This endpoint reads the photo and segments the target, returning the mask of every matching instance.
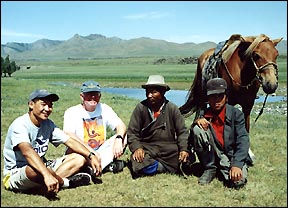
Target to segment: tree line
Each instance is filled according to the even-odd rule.
[[[7,77],[7,74],[10,78],[12,74],[13,73],[18,70],[20,70],[20,66],[17,65],[15,61],[10,61],[9,55],[7,55],[5,59],[1,56],[1,77]]]

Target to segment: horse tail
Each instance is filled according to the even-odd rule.
[[[199,99],[201,95],[198,93],[202,91],[201,84],[202,86],[202,70],[199,63],[199,58],[198,61],[196,73],[191,86],[186,96],[186,100],[184,104],[183,105],[179,107],[180,113],[186,117],[187,117],[191,116],[199,107]]]

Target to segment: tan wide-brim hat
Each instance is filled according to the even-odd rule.
[[[142,88],[146,89],[146,88],[155,86],[158,87],[162,87],[166,89],[167,92],[168,90],[169,92],[170,88],[166,83],[165,84],[164,77],[160,75],[150,75],[147,82],[145,82],[147,83],[142,85]]]

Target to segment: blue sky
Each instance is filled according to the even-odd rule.
[[[282,37],[287,40],[287,1],[230,1],[226,2],[222,1],[171,1],[1,1],[1,44],[5,44],[9,42],[31,43],[43,38],[53,40],[67,40],[71,38],[76,34],[83,36],[91,34],[99,34],[109,37],[117,37],[126,40],[143,37],[158,39],[179,43],[190,42],[199,43],[207,41],[219,42],[227,39],[233,34],[240,34],[244,36],[253,35],[265,34],[274,39]]]

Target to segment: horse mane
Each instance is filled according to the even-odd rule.
[[[228,63],[227,62],[230,58],[234,52],[238,47],[241,42],[241,40],[236,40],[232,43],[231,43],[225,51],[223,51],[222,58],[224,62],[224,63]]]
[[[251,56],[254,50],[259,44],[265,40],[269,40],[269,37],[264,34],[260,34],[259,36],[248,36],[244,37],[238,34],[235,34],[231,36],[227,42],[224,49],[223,48],[222,58],[225,64],[228,61],[236,49],[237,49],[241,42],[244,42],[251,43],[250,45],[244,53],[244,56],[248,57],[252,57]]]
[[[222,61],[223,59],[224,63],[228,63],[227,62],[238,47],[240,43],[245,41],[245,39],[242,35],[238,34],[234,34],[230,36],[222,50]]]
[[[247,57],[251,57],[252,54],[254,50],[259,44],[260,43],[267,39],[268,41],[269,37],[264,34],[262,34],[258,36],[248,36],[244,38],[246,42],[252,42],[251,44],[244,53],[245,56]]]

